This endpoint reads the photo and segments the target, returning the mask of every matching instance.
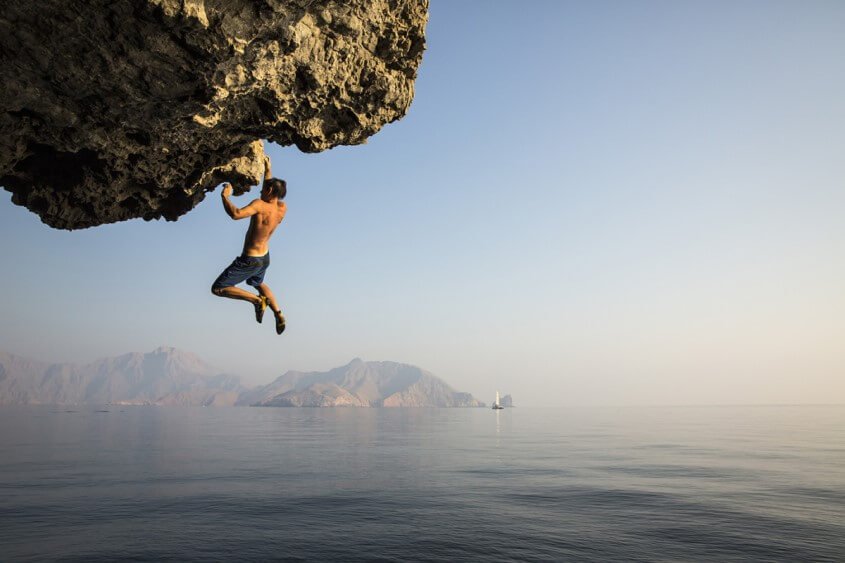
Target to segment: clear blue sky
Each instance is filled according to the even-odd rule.
[[[433,0],[415,100],[406,118],[388,126],[363,146],[338,148],[315,156],[270,145],[275,174],[289,180],[288,216],[274,238],[267,281],[280,297],[290,325],[283,337],[255,323],[248,305],[212,297],[209,284],[240,250],[245,223],[226,218],[216,193],[177,223],[135,221],[76,232],[54,231],[0,194],[0,258],[3,262],[0,349],[46,360],[80,361],[168,345],[185,348],[252,384],[268,382],[288,369],[326,369],[360,358],[414,363],[489,402],[496,389],[514,394],[517,404],[845,402],[845,3],[838,1],[609,2]]]

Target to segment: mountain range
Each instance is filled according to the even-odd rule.
[[[260,406],[315,407],[336,406],[377,407],[479,407],[484,405],[469,394],[454,391],[448,384],[426,371],[414,366],[392,362],[365,362],[357,358],[346,365],[326,372],[309,372],[289,371],[270,384],[241,395],[237,404]]]
[[[6,353],[0,352],[0,404],[104,404],[108,403],[176,405],[232,405],[245,389],[237,376],[220,373],[193,354],[170,347],[161,347],[148,353],[130,353],[85,364],[59,363],[45,363]]]
[[[336,407],[480,407],[485,405],[470,394],[458,392],[433,374],[414,366],[392,362],[365,362],[357,358],[344,366],[324,372],[288,371],[270,384],[250,389],[242,385],[238,376],[219,372],[192,353],[170,347],[161,347],[148,353],[130,353],[85,364],[39,362],[0,351],[0,404],[141,404],[199,406]]]

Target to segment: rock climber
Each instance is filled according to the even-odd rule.
[[[215,280],[211,288],[212,293],[218,296],[247,301],[254,306],[256,322],[262,322],[265,309],[269,305],[275,316],[277,334],[281,334],[285,329],[285,319],[270,288],[263,280],[270,262],[269,249],[269,241],[275,230],[286,215],[286,205],[283,200],[286,194],[286,181],[271,176],[271,166],[269,156],[264,156],[264,180],[259,198],[240,209],[229,200],[233,190],[229,183],[223,184],[222,201],[226,213],[234,220],[251,218],[246,234],[242,254],[233,261]],[[257,290],[257,294],[235,286],[243,281]]]

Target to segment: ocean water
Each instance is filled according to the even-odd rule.
[[[632,561],[845,560],[845,407],[693,407],[534,409],[335,409],[79,407],[0,407],[0,560],[311,560],[322,561],[383,560],[500,561],[515,560]]]

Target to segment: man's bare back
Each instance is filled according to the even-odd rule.
[[[237,220],[250,217],[250,224],[245,237],[242,255],[221,273],[212,285],[212,293],[219,296],[248,301],[254,306],[256,319],[260,324],[263,318],[264,309],[269,305],[276,316],[276,329],[278,334],[283,333],[285,326],[285,320],[270,288],[263,282],[265,273],[270,263],[269,248],[269,240],[286,214],[286,205],[282,200],[286,194],[286,182],[271,177],[269,158],[265,156],[265,178],[260,197],[241,209],[229,200],[233,190],[230,184],[224,184],[222,195],[224,210],[232,219]],[[243,281],[259,290],[257,295],[235,286]]]
[[[277,199],[275,203],[267,202],[262,199],[256,199],[246,207],[256,206],[256,214],[250,217],[250,224],[245,236],[243,254],[249,256],[262,256],[269,251],[269,241],[276,228],[284,218],[286,211],[286,203]]]

